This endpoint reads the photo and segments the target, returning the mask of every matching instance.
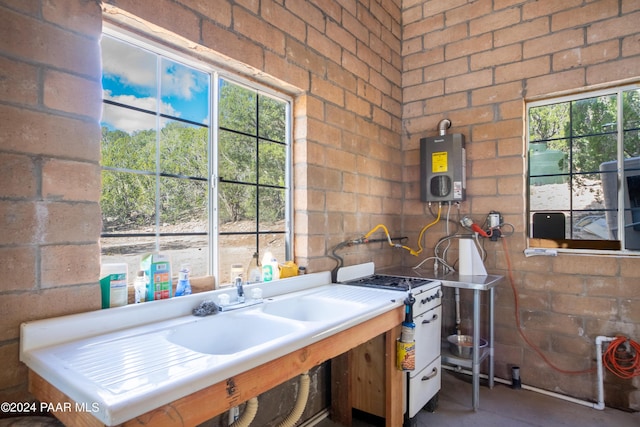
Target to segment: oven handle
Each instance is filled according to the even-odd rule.
[[[438,368],[434,367],[431,373],[422,377],[422,381],[427,381],[437,376],[438,372]]]
[[[438,319],[438,315],[437,314],[433,314],[432,318],[430,320],[426,320],[426,319],[422,321],[422,324],[427,324],[432,322]]]

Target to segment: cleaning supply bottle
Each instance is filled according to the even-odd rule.
[[[122,306],[128,304],[128,287],[127,282],[128,265],[125,263],[103,263],[100,269],[100,281],[102,301],[102,308],[108,308]]]
[[[279,267],[277,261],[273,256],[271,252],[267,251],[263,257],[262,262],[262,279],[264,282],[268,282],[279,279]]]
[[[176,289],[175,296],[191,295],[192,291],[189,279],[189,266],[185,264],[182,264],[179,273],[179,280]]]
[[[246,283],[256,283],[261,281],[262,276],[261,269],[258,262],[259,256],[257,252],[254,252],[251,260],[248,265],[245,277],[246,279]]]
[[[413,318],[413,305],[416,299],[409,293],[405,301],[405,319],[402,323],[400,339],[396,342],[397,354],[397,368],[402,371],[411,371],[415,369],[415,324]]]
[[[413,320],[413,305],[416,299],[410,294],[405,300],[405,318],[402,323],[401,330],[401,341],[406,343],[410,343],[414,341],[415,331],[416,326]]]
[[[146,301],[146,296],[148,279],[144,271],[145,270],[139,270],[136,277],[134,281],[134,299],[135,303],[141,303]]]

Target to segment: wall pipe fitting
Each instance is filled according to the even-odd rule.
[[[451,121],[448,119],[443,119],[438,123],[439,135],[442,136],[446,135],[446,130],[450,128],[451,126]]]

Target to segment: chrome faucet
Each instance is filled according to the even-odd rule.
[[[239,276],[235,278],[235,284],[237,292],[237,299],[238,303],[243,303],[245,302],[245,298],[242,280],[243,279]]]

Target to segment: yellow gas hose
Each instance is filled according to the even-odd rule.
[[[441,205],[439,204],[437,216],[435,220],[421,229],[418,240],[418,246],[420,250],[416,251],[411,248],[407,246],[398,244],[394,244],[391,239],[388,229],[383,224],[379,224],[362,237],[362,240],[366,243],[369,237],[378,230],[382,228],[384,231],[390,246],[407,250],[414,256],[418,256],[423,250],[422,244],[423,236],[427,229],[439,222],[441,215]]]

